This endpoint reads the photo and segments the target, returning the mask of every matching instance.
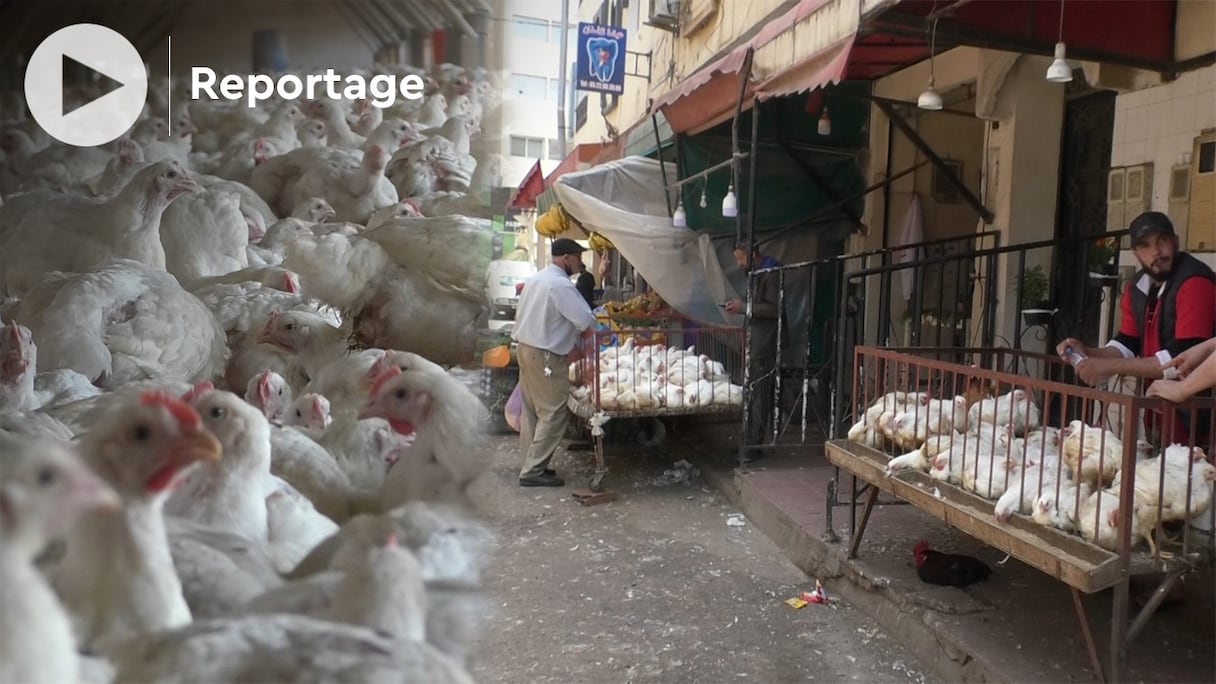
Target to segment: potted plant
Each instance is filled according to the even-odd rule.
[[[1119,241],[1113,237],[1103,237],[1089,243],[1088,255],[1089,277],[1096,279],[1112,279],[1117,278],[1117,265],[1116,261],[1119,251]]]
[[[1056,311],[1051,305],[1048,299],[1050,288],[1047,276],[1041,265],[1037,265],[1023,272],[1018,287],[1023,319],[1027,326],[1042,325],[1047,325]]]

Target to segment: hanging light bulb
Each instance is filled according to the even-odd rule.
[[[737,199],[733,189],[733,181],[729,187],[728,192],[723,199],[722,206],[722,216],[728,218],[735,218],[738,214],[738,210]]]
[[[1054,56],[1054,60],[1047,70],[1046,75],[1046,80],[1056,83],[1064,83],[1071,82],[1073,78],[1072,68],[1068,64],[1065,58],[1066,48],[1064,42],[1060,42],[1055,45]]]
[[[1060,2],[1058,40],[1054,48],[1054,60],[1047,70],[1046,75],[1046,81],[1058,83],[1067,83],[1073,80],[1072,70],[1066,60],[1066,48],[1063,38],[1064,3]]]
[[[933,111],[940,110],[944,107],[941,95],[935,90],[934,63],[935,41],[937,19],[935,16],[932,21],[930,51],[930,72],[928,86],[926,90],[919,95],[917,102],[918,108]]]
[[[672,218],[673,227],[687,227],[687,216],[682,204],[682,199],[678,204]]]
[[[818,121],[817,131],[820,136],[830,136],[832,131],[831,120],[829,116],[828,109],[825,104],[822,114]]]
[[[935,90],[935,79],[931,73],[929,80],[928,86],[926,90],[919,95],[917,102],[918,108],[933,111],[941,110],[943,107],[943,101],[941,95]]]
[[[703,186],[702,191],[700,198],[699,205],[703,209],[707,207],[706,187]]]

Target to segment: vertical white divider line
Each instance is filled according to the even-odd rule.
[[[166,122],[170,138],[172,134],[172,123],[171,114],[172,110],[171,103],[172,94],[171,57],[171,35],[167,35],[167,44],[168,48],[167,65],[167,76],[169,80],[169,86],[167,92],[167,112],[166,114],[167,120]]]

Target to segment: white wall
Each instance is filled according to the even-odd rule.
[[[344,69],[371,66],[374,48],[333,3],[302,0],[216,0],[208,2],[185,3],[185,9],[171,28],[174,73],[188,76],[191,66],[204,65],[232,73],[249,73],[252,65],[252,35],[258,30],[278,30],[284,36],[292,64],[307,68],[327,68]],[[151,54],[164,56],[168,49],[163,40]]]
[[[1216,128],[1216,65],[1185,73],[1175,81],[1146,89],[1119,95],[1116,99],[1115,129],[1111,165],[1115,167],[1152,163],[1154,171],[1150,209],[1169,213],[1168,193],[1170,169],[1192,152],[1194,138],[1203,131]],[[1132,252],[1125,251],[1120,258],[1121,265],[1136,266]],[[1216,253],[1209,252],[1196,255],[1216,267]],[[1182,245],[1186,244],[1185,225],[1179,229]],[[1179,216],[1170,216],[1179,224]]]
[[[511,156],[511,135],[543,139],[542,170],[547,174],[561,162],[551,158],[550,148],[558,136],[558,103],[552,85],[546,83],[545,98],[526,98],[511,90],[511,74],[524,74],[557,81],[560,71],[560,46],[555,34],[561,18],[561,0],[507,0],[497,5],[493,20],[503,22],[504,38],[504,87],[502,113],[502,146],[503,162],[502,183],[507,186],[517,186],[536,161],[536,156],[521,157]],[[548,21],[551,25],[544,41],[521,37],[515,30],[514,19],[516,15]],[[577,25],[577,2],[572,0],[570,24]],[[572,62],[574,57],[572,45],[568,57]]]

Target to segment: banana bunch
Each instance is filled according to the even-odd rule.
[[[658,314],[667,311],[668,307],[658,294],[654,292],[644,293],[624,302],[605,302],[605,312],[611,316],[618,315]]]
[[[560,204],[554,204],[547,212],[536,219],[534,225],[535,230],[542,236],[552,238],[557,236],[567,231],[570,227],[570,217],[565,213]]]
[[[596,252],[601,254],[608,250],[615,248],[613,244],[608,238],[597,232],[592,232],[588,241],[591,248]]]

